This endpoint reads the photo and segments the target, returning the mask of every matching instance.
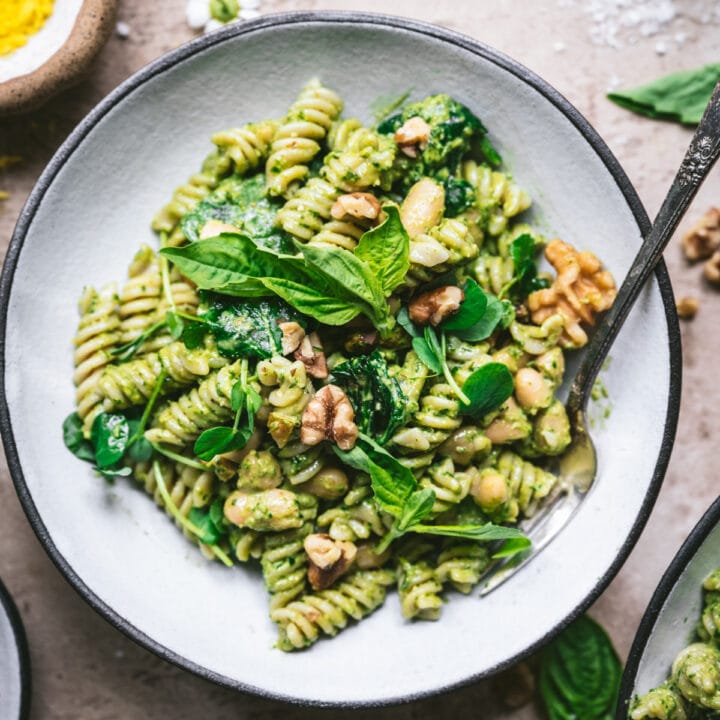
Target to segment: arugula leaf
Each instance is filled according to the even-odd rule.
[[[570,718],[582,718],[586,720],[601,720],[614,714],[622,671],[622,667],[611,641],[601,626],[587,616],[582,616],[562,632],[543,651],[540,671],[539,686],[550,720],[566,720]]]
[[[445,319],[442,323],[442,328],[449,331],[466,330],[474,326],[481,320],[487,308],[490,296],[485,293],[475,280],[469,278],[466,282],[463,289],[464,293],[464,299],[460,305],[459,311]]]
[[[716,84],[720,79],[720,64],[712,64],[699,68],[675,73],[661,77],[645,85],[630,89],[614,91],[608,94],[609,99],[622,107],[649,118],[675,121],[690,125],[698,125]]]
[[[209,461],[216,455],[243,448],[247,443],[250,437],[250,431],[246,428],[234,429],[236,428],[218,426],[207,429],[198,437],[194,445],[194,452],[198,458],[205,461]]]
[[[166,327],[166,320],[164,319],[154,324],[142,333],[135,339],[110,351],[110,355],[116,358],[118,362],[125,362],[131,359],[139,350],[146,340],[147,340],[162,328]]]
[[[466,380],[462,389],[469,400],[469,404],[460,408],[461,413],[480,419],[489,412],[497,408],[514,393],[514,383],[512,374],[503,363],[492,362],[484,365],[473,372]]]
[[[385,205],[383,209],[387,216],[381,224],[364,233],[360,239],[354,251],[354,255],[365,263],[379,281],[385,296],[389,296],[404,280],[410,266],[409,255],[409,236],[402,223],[397,206]]]
[[[397,429],[406,422],[408,401],[397,378],[391,376],[387,363],[379,351],[375,350],[370,355],[355,357],[335,367],[332,372],[332,381],[345,391],[355,412],[355,420],[361,432],[377,439],[380,445],[385,444]]]
[[[318,320],[328,325],[343,325],[356,317],[361,313],[363,308],[356,303],[339,298],[310,286],[284,279],[266,278],[263,282],[267,288],[283,299],[301,313]]]
[[[236,300],[218,295],[207,296],[207,307],[202,310],[202,316],[217,342],[219,352],[227,357],[233,358],[242,357],[265,359],[277,354],[282,354],[282,332],[278,326],[279,322],[290,320],[302,322],[301,316],[291,307],[280,299],[275,298],[248,300]]]
[[[121,459],[125,452],[130,435],[130,428],[127,420],[123,415],[117,414],[100,413],[94,420],[91,430],[91,440],[95,450],[95,461],[100,469],[106,469],[113,465]]]
[[[244,404],[247,415],[248,428],[251,434],[254,430],[255,426],[255,416],[262,406],[263,401],[261,395],[252,386],[248,386],[245,391],[245,399]]]
[[[95,462],[95,452],[91,443],[85,439],[83,432],[83,421],[76,411],[65,418],[62,425],[63,433],[63,439],[66,446],[75,456],[84,461]]]
[[[134,418],[128,420],[129,431],[130,435],[125,454],[131,460],[137,462],[143,462],[148,460],[152,457],[153,451],[151,443],[143,436],[144,426],[143,422],[141,418]]]
[[[501,526],[490,523],[479,525],[433,525],[415,524],[409,529],[415,533],[456,537],[481,541],[506,540],[513,540],[519,543],[525,543],[525,547],[530,547],[531,541],[517,528]]]

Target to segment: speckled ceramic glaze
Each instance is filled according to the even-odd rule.
[[[273,648],[275,629],[269,620],[266,593],[259,575],[243,567],[233,570],[205,561],[150,500],[124,479],[110,487],[64,449],[59,426],[73,407],[71,339],[77,323],[76,301],[84,284],[121,280],[139,242],[155,242],[147,224],[175,187],[200,166],[214,130],[284,113],[304,83],[315,75],[344,96],[347,115],[370,120],[371,101],[413,88],[413,99],[435,92],[448,92],[480,115],[512,173],[536,200],[533,221],[546,231],[597,252],[619,279],[632,260],[648,221],[636,195],[613,156],[584,119],[559,94],[525,68],[474,41],[436,27],[388,17],[353,14],[294,14],[264,17],[200,39],[160,59],[121,86],[80,125],[46,170],[20,218],[3,273],[4,399],[1,421],[9,462],[25,510],[51,557],[86,600],[121,630],[165,658],[214,681],[263,695],[316,704],[382,704],[441,691],[492,673],[532,651],[584,609],[607,585],[632,547],[654,502],[670,453],[678,410],[680,365],[678,331],[667,273],[661,265],[620,335],[605,377],[613,412],[593,430],[599,454],[598,479],[589,497],[555,541],[525,568],[487,598],[453,596],[438,623],[404,623],[395,596],[367,620],[301,654],[284,654]]]
[[[72,13],[75,19],[70,34],[62,45],[41,65],[32,71],[0,82],[0,114],[14,114],[31,110],[61,90],[72,85],[81,79],[89,64],[107,39],[113,27],[117,0],[84,0],[79,11],[66,8],[63,0],[56,0],[54,13]],[[32,36],[27,47],[20,49],[24,52],[32,52]],[[46,30],[53,20],[52,16],[38,34]]]
[[[29,714],[30,704],[30,673],[29,658],[24,630],[18,611],[4,585],[0,581],[0,717],[4,720],[26,720]]]
[[[720,566],[720,498],[708,510],[689,535],[663,576],[651,599],[635,638],[626,666],[621,687],[616,720],[626,720],[630,702],[636,694],[643,694],[665,681],[675,656],[694,639],[696,626],[703,607],[702,583],[709,574]]]

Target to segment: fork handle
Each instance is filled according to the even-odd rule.
[[[611,308],[589,342],[580,367],[571,386],[568,402],[568,410],[571,417],[585,408],[592,386],[610,348],[616,338],[641,290],[659,262],[663,252],[689,205],[720,154],[720,82],[718,82],[677,173],[653,224],[639,250]]]

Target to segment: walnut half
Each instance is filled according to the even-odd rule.
[[[431,128],[427,122],[420,117],[416,116],[409,119],[400,127],[396,131],[394,135],[395,142],[403,153],[412,158],[416,158],[419,151],[421,151],[427,146],[430,136]]]
[[[354,421],[354,411],[348,398],[340,387],[331,384],[323,387],[318,391],[305,408],[302,417],[301,442],[306,445],[313,446],[324,440],[336,443],[342,450],[349,450],[354,446],[358,436],[358,428]]]
[[[373,194],[365,192],[355,192],[347,194],[343,194],[336,200],[331,209],[331,216],[337,220],[346,220],[350,218],[375,220],[379,217],[381,209],[380,202]]]
[[[314,533],[306,537],[304,541],[304,547],[309,560],[308,573],[308,579],[313,589],[317,591],[330,587],[338,578],[349,570],[355,559],[358,550],[353,543],[348,541],[335,541],[328,534],[320,533]]]
[[[458,310],[464,298],[464,291],[460,288],[451,284],[433,289],[418,296],[409,303],[408,310],[410,319],[415,323],[422,325],[430,324],[436,326],[444,319]]]
[[[682,244],[684,252],[688,260],[693,261],[709,258],[720,246],[720,209],[712,207],[687,231],[682,235]]]

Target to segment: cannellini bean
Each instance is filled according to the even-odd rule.
[[[427,231],[439,223],[445,209],[445,192],[442,186],[429,178],[423,178],[411,187],[400,209],[401,220],[410,237],[413,238]]]
[[[508,490],[506,480],[499,472],[489,469],[485,469],[476,477],[471,486],[470,493],[477,505],[487,512],[491,512],[495,510],[508,500]]]
[[[552,388],[540,372],[531,368],[521,368],[516,374],[514,379],[515,389],[515,395],[520,406],[526,409],[536,409],[546,407],[549,405],[552,399]]]

